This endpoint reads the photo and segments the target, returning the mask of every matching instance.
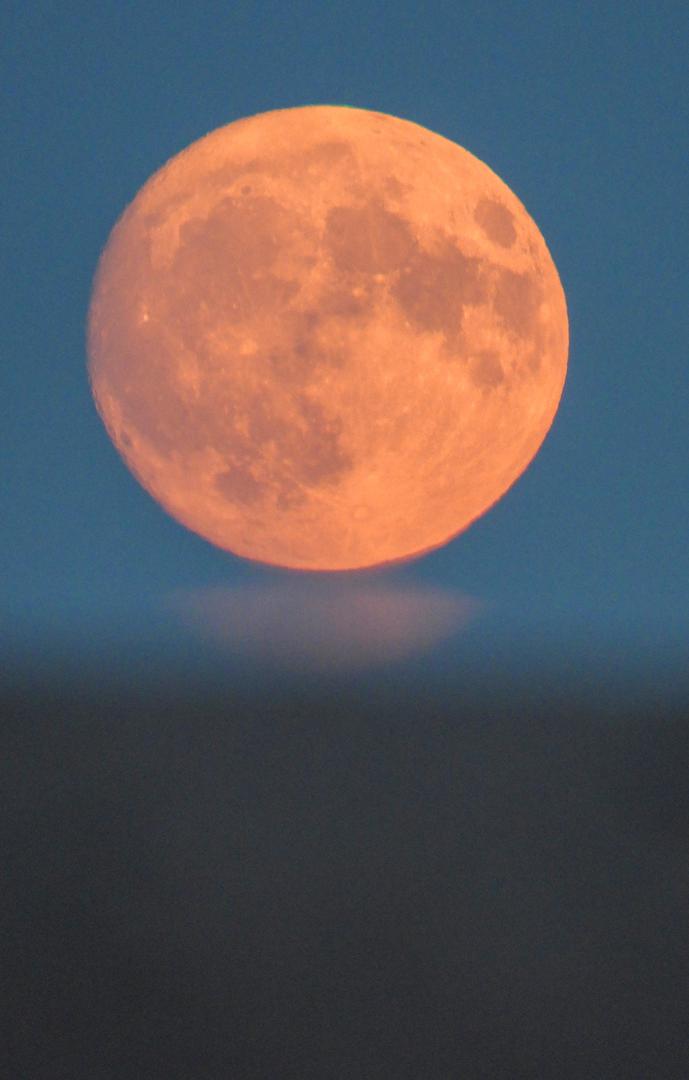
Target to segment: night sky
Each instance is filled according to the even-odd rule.
[[[2,289],[2,548],[0,610],[3,932],[13,1077],[35,1080],[187,1078],[683,1078],[689,1075],[689,795],[689,543],[687,215],[689,7],[680,3],[285,3],[6,4],[0,23],[6,269]],[[566,292],[571,334],[568,378],[555,424],[529,470],[488,514],[445,547],[387,570],[343,576],[292,574],[236,559],[178,525],[139,486],[114,450],[93,405],[86,371],[85,324],[94,270],[113,224],[149,176],[179,151],[214,128],[265,110],[309,104],[347,104],[410,119],[459,143],[489,165],[520,198],[544,235]]]

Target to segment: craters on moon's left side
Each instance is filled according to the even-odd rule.
[[[210,217],[190,219],[181,228],[179,246],[163,287],[172,307],[180,305],[183,311],[203,313],[229,320],[244,320],[266,309],[266,305],[289,300],[299,289],[299,281],[286,280],[275,274],[273,267],[281,251],[293,244],[294,216],[276,201],[264,196],[251,196],[239,199],[230,197],[220,200]]]

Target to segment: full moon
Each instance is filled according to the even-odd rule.
[[[371,111],[337,106],[311,106],[266,112],[217,129],[171,159],[144,185],[115,226],[98,265],[88,319],[89,376],[97,408],[118,451],[141,484],[176,520],[222,549],[264,563],[305,570],[352,570],[416,556],[449,541],[490,508],[528,467],[553,423],[568,367],[568,323],[564,292],[546,243],[521,202],[489,167],[455,143],[410,121]]]

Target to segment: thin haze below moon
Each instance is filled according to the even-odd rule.
[[[567,351],[567,314],[559,278],[540,232],[518,199],[488,167],[453,142],[408,121],[359,109],[308,107],[261,114],[217,130],[174,158],[145,185],[113,231],[97,273],[89,320],[90,375],[97,405],[116,446],[143,486],[178,520],[223,549],[248,558],[298,569],[350,570],[407,558],[444,543],[487,510],[528,466],[552,423],[564,385]]]
[[[383,579],[369,580],[298,576],[290,581],[230,587],[219,586],[177,591],[166,601],[166,607],[184,624],[229,657],[307,672],[335,672],[360,671],[418,656],[464,628],[480,612],[480,602],[455,590],[416,584],[402,584]]]

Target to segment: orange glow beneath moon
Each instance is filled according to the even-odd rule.
[[[262,562],[309,570],[347,570],[407,558],[445,543],[490,508],[528,467],[554,419],[566,375],[568,340],[566,304],[558,274],[538,228],[514,194],[486,165],[449,140],[410,122],[366,110],[316,106],[267,112],[218,129],[175,157],[146,183],[115,227],[99,263],[89,315],[88,344],[91,383],[97,407],[118,450],[141,484],[176,520],[225,550]]]

